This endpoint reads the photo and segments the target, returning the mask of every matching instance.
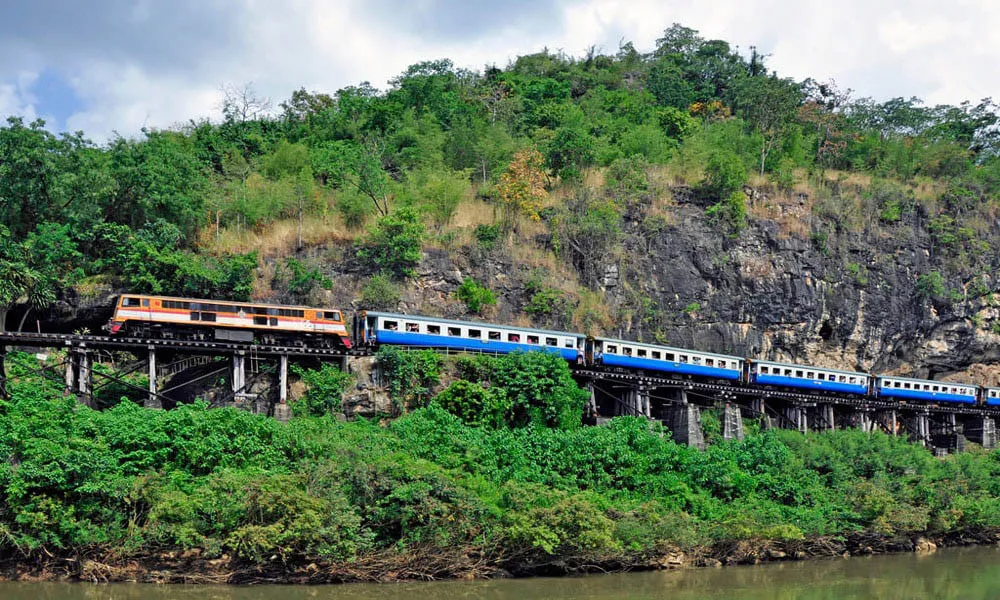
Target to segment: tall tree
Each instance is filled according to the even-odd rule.
[[[734,107],[743,119],[761,134],[762,140],[760,155],[760,174],[763,175],[767,156],[793,117],[797,108],[803,99],[800,85],[788,79],[782,79],[773,75],[764,77],[747,77],[737,81],[732,91]]]

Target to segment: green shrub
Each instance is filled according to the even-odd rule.
[[[330,364],[324,364],[318,369],[306,369],[296,365],[292,365],[293,372],[301,378],[306,387],[305,394],[290,405],[295,416],[325,416],[340,411],[342,396],[349,387],[353,381],[353,377],[347,373]]]
[[[495,293],[475,280],[467,277],[454,293],[455,297],[465,303],[468,310],[477,314],[481,314],[483,309],[487,307],[496,305],[497,301]]]
[[[420,261],[422,256],[421,245],[426,230],[414,211],[409,208],[401,208],[393,213],[379,219],[374,229],[370,234],[359,254],[363,258],[369,260],[376,268],[401,277],[412,275],[413,269]]]
[[[359,308],[369,310],[394,310],[398,305],[401,299],[401,291],[399,286],[394,282],[390,276],[384,273],[379,273],[371,277],[363,287]]]
[[[742,191],[735,191],[723,200],[713,205],[706,210],[706,215],[718,223],[724,226],[729,231],[730,235],[736,236],[745,228],[747,211],[746,204],[746,197]]]
[[[748,172],[746,166],[737,154],[726,150],[716,150],[710,155],[705,168],[705,177],[702,184],[703,189],[715,197],[724,200],[731,197],[737,192],[741,192],[743,185],[748,181]]]

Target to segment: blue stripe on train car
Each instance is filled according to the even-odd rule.
[[[856,394],[868,394],[867,385],[806,379],[782,376],[755,374],[753,380],[758,383],[768,385],[774,385],[826,391],[831,392],[840,392]]]
[[[736,369],[728,369],[651,359],[604,353],[603,358],[603,364],[607,366],[618,366],[687,374],[733,380],[739,379],[740,371]]]
[[[385,330],[380,329],[375,332],[378,343],[383,344],[406,345],[435,348],[452,348],[477,352],[498,353],[526,352],[539,351],[560,354],[564,359],[575,362],[577,358],[577,348],[562,348],[550,346],[542,346],[494,340],[478,340],[460,337]]]
[[[975,396],[964,395],[916,390],[911,390],[880,387],[878,393],[880,397],[889,397],[930,401],[956,403],[975,404],[976,400]]]
[[[987,396],[986,400],[986,404],[990,406],[1000,406],[1000,398],[991,398]]]

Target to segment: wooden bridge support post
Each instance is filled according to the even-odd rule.
[[[596,398],[596,394],[593,380],[589,380],[586,385],[586,390],[590,394],[585,406],[585,417],[593,418],[599,416]]]
[[[83,348],[78,353],[78,368],[77,381],[78,387],[77,391],[80,402],[88,406],[92,406],[92,382],[91,359],[89,349]]]
[[[76,379],[78,364],[76,351],[70,350],[67,353],[65,367],[65,391],[64,395],[67,396],[76,392]]]
[[[744,431],[741,413],[739,407],[727,402],[724,409],[723,418],[723,440],[744,440]]]
[[[243,396],[245,392],[246,379],[245,356],[242,352],[233,353],[232,362],[232,383],[233,399],[234,405],[239,406],[242,404]]]
[[[825,404],[820,407],[822,418],[822,429],[829,431],[835,431],[836,429],[835,413],[833,404]]]
[[[789,404],[784,411],[784,415],[792,429],[796,429],[801,433],[806,433],[809,431],[807,410],[804,406],[793,404]]]
[[[287,422],[290,417],[290,409],[287,402],[288,398],[288,355],[281,355],[279,358],[279,401],[274,410],[274,416],[278,421]]]
[[[157,382],[157,367],[155,346],[150,345],[148,348],[148,390],[149,394],[146,399],[144,406],[151,409],[162,409],[162,404],[161,400],[157,394],[158,389]]]

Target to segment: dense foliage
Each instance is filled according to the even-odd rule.
[[[558,409],[580,414],[570,382],[540,354],[465,362],[461,369],[475,376],[452,384],[436,401],[388,424],[307,416],[318,403],[287,424],[233,409],[211,409],[200,402],[168,411],[149,411],[127,401],[99,413],[61,395],[60,385],[43,380],[27,355],[11,355],[11,398],[0,403],[0,550],[33,556],[103,550],[124,558],[170,549],[200,549],[208,557],[227,554],[253,561],[344,560],[384,548],[399,553],[437,548],[468,548],[530,562],[554,555],[603,557],[649,555],[671,547],[691,548],[724,540],[785,539],[869,531],[891,536],[1000,526],[1000,453],[976,450],[940,459],[901,439],[853,430],[808,435],[778,430],[750,434],[745,441],[717,442],[703,453],[675,443],[657,426],[638,418],[617,418],[607,427],[580,427],[561,420]],[[311,381],[327,386],[331,379],[315,372]],[[535,379],[519,382],[529,372]]]
[[[328,233],[335,215],[356,247],[333,260],[361,258],[368,276],[410,277],[428,244],[449,245],[459,238],[453,222],[463,203],[475,199],[492,203],[494,223],[474,223],[481,250],[493,249],[531,220],[543,223],[549,237],[526,232],[576,267],[583,285],[597,288],[594,257],[608,257],[619,247],[626,222],[648,236],[664,229],[665,216],[636,212],[649,201],[651,168],[665,169],[674,184],[695,186],[723,235],[738,235],[750,219],[743,186],[774,186],[788,192],[802,182],[816,189],[808,233],[824,246],[836,233],[886,227],[904,221],[933,235],[935,267],[951,282],[990,273],[996,254],[987,235],[1000,189],[1000,130],[995,103],[926,106],[916,98],[881,101],[853,97],[832,82],[793,81],[768,71],[761,54],[744,55],[724,41],[707,39],[675,23],[647,54],[624,42],[616,53],[573,57],[547,51],[519,57],[505,67],[468,72],[443,59],[413,64],[381,91],[365,84],[328,93],[297,90],[273,112],[249,90],[228,90],[219,122],[204,120],[97,145],[78,134],[54,135],[42,123],[11,116],[0,129],[0,327],[13,304],[36,310],[52,305],[64,287],[103,281],[136,291],[219,297],[306,301],[311,291],[325,287],[322,273],[304,281],[279,254],[303,251],[311,222]],[[247,253],[243,236],[277,235],[274,223],[297,223],[284,249]],[[373,279],[366,291],[365,305],[392,308],[396,295],[384,279]],[[869,181],[859,208],[847,201],[843,184],[855,172]],[[641,313],[643,298],[636,296],[621,318]],[[530,314],[542,313],[552,302],[542,294]],[[601,170],[606,185],[602,191],[588,176]],[[942,184],[913,197],[930,177]],[[290,277],[307,287],[291,289],[283,283]],[[484,305],[473,296],[469,309]]]

